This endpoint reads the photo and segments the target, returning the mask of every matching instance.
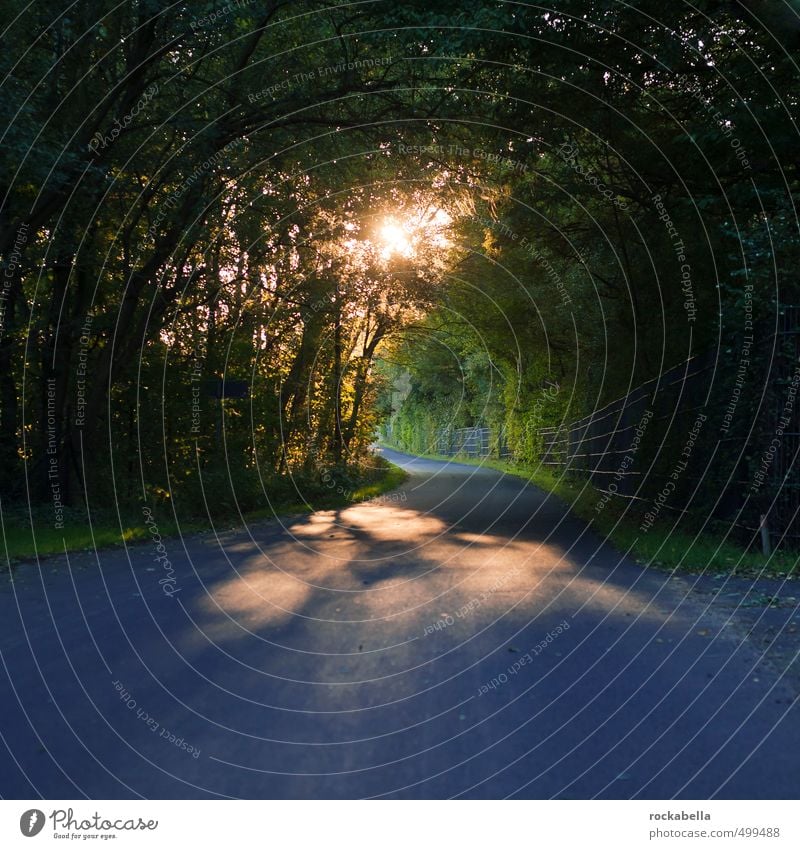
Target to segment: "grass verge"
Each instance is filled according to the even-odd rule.
[[[88,523],[85,510],[64,508],[63,530],[54,527],[52,510],[38,506],[30,510],[5,511],[0,516],[3,547],[0,551],[0,568],[12,568],[17,562],[69,552],[107,548],[149,539],[151,534],[141,511],[125,510],[121,517],[111,510],[91,510],[92,528]],[[374,466],[366,478],[345,486],[331,478],[332,485],[323,485],[323,491],[306,501],[286,498],[276,500],[268,507],[244,512],[242,518],[247,522],[271,519],[278,515],[297,515],[325,509],[335,509],[376,498],[400,486],[409,476],[401,468],[377,457]],[[219,516],[214,515],[214,505],[210,504],[213,520],[190,514],[176,519],[169,506],[152,511],[161,538],[212,530],[227,530],[241,526],[241,518],[225,511]]]
[[[670,571],[679,570],[692,573],[707,572],[731,573],[744,577],[797,578],[800,558],[797,553],[777,551],[768,558],[759,552],[751,551],[717,533],[694,534],[679,530],[672,530],[667,524],[653,525],[646,534],[639,530],[639,518],[629,511],[629,502],[620,497],[611,497],[600,512],[596,509],[602,495],[583,480],[554,475],[548,468],[533,470],[511,462],[489,458],[448,457],[434,454],[423,454],[425,458],[487,467],[521,478],[565,501],[574,514],[588,522],[596,531],[622,551],[628,551],[640,564]],[[385,447],[399,451],[405,450],[387,443]]]

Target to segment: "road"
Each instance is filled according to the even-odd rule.
[[[691,579],[646,570],[609,547],[557,500],[517,479],[489,469],[413,458],[386,450],[385,455],[412,473],[404,487],[380,500],[229,532],[165,540],[169,562],[158,561],[150,543],[24,565],[0,588],[0,637],[2,641],[0,795],[6,798],[660,798],[797,798],[800,794],[798,703],[752,645],[691,593]]]

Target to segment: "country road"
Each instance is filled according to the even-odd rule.
[[[373,502],[227,532],[164,541],[175,577],[171,598],[163,590],[164,569],[150,544],[76,555],[21,566],[0,588],[0,732],[0,795],[6,798],[504,798],[797,798],[800,794],[800,708],[782,680],[761,663],[758,651],[688,589],[691,581],[644,569],[607,546],[559,501],[511,476],[472,466],[417,459],[386,450],[383,454],[412,473],[402,489]]]

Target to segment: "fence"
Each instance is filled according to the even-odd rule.
[[[642,518],[643,533],[659,519],[689,519],[697,525],[719,525],[745,541],[760,538],[765,526],[769,544],[800,548],[800,475],[796,472],[800,446],[800,306],[782,306],[775,335],[763,340],[760,360],[747,336],[734,343],[732,362],[720,362],[718,351],[692,357],[581,419],[539,432],[543,441],[541,464],[589,480],[601,494],[627,499]],[[448,456],[486,457],[493,454],[514,459],[501,434],[493,434],[489,428],[478,426],[437,432],[437,453]]]
[[[687,433],[691,434],[699,416],[704,416],[708,391],[708,375],[714,366],[709,357],[694,357],[633,389],[626,395],[583,418],[558,428],[545,428],[540,431],[544,442],[542,464],[587,476],[598,491],[609,492],[609,483],[614,481],[613,494],[634,497],[645,473],[635,461],[637,454],[649,453],[641,450],[657,441],[659,454],[670,454],[677,449],[680,456],[686,452]],[[656,467],[650,467],[650,475],[657,474]],[[629,457],[635,458],[630,462],[624,462]]]
[[[472,458],[487,457],[491,454],[491,430],[487,427],[477,426],[457,429],[442,428],[437,431],[435,452],[444,456],[464,456]]]

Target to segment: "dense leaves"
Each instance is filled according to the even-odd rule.
[[[332,4],[325,1],[171,4],[150,0],[118,4],[97,0],[38,8],[9,0],[0,4],[8,27],[3,51],[0,246],[4,267],[0,364],[0,493],[4,499],[52,498],[54,478],[63,501],[180,497],[200,511],[209,495],[254,506],[294,476],[362,462],[382,415],[409,446],[423,449],[440,426],[491,423],[520,457],[536,461],[541,427],[577,417],[697,352],[735,350],[753,308],[759,350],[769,357],[771,325],[782,304],[797,302],[798,236],[793,197],[797,187],[797,68],[792,58],[800,33],[795,17],[769,3],[558,2],[553,8],[502,2]],[[421,239],[412,256],[382,254],[375,233],[387,216],[418,218],[433,208],[453,220],[446,239]],[[212,390],[220,377],[247,382],[248,397],[216,399]]]

